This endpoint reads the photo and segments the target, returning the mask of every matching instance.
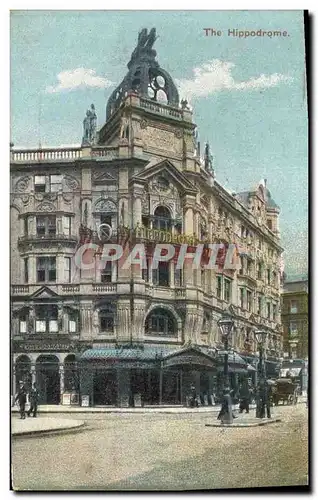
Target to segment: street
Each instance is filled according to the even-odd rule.
[[[12,464],[14,489],[25,490],[185,490],[303,485],[307,485],[308,463],[308,410],[304,403],[296,406],[280,406],[274,409],[273,416],[280,415],[284,422],[261,427],[227,429],[208,427],[204,424],[216,420],[217,413],[172,415],[158,414],[111,414],[59,415],[59,418],[80,418],[88,424],[83,431],[72,434],[12,439]]]

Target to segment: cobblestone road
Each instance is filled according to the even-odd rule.
[[[81,415],[81,419],[86,421],[87,426],[84,431],[68,435],[14,439],[12,445],[13,488],[20,490],[148,490],[180,490],[295,485],[307,485],[308,463],[308,450],[307,411],[305,403],[294,406],[279,406],[275,413],[281,415],[285,422],[263,427],[227,429],[207,427],[204,424],[216,418],[215,414],[168,415],[94,414]],[[72,418],[80,418],[74,414]]]

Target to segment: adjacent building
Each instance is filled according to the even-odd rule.
[[[284,283],[283,292],[281,297],[282,305],[283,343],[284,356],[294,359],[308,359],[308,277],[294,279],[287,279]]]
[[[128,73],[107,101],[105,124],[97,131],[94,105],[85,115],[82,147],[23,150],[11,147],[11,325],[13,382],[12,389],[14,395],[19,380],[37,381],[42,403],[78,403],[95,405],[184,404],[192,384],[206,400],[222,386],[223,343],[217,323],[225,312],[230,313],[234,321],[229,362],[232,381],[255,370],[251,365],[258,357],[253,333],[256,328],[268,331],[267,364],[275,368],[282,353],[282,334],[280,304],[280,263],[279,208],[272,198],[265,181],[242,193],[231,193],[217,182],[208,143],[201,149],[193,114],[185,100],[180,100],[173,78],[158,64],[154,48],[155,31],[142,30],[128,65]],[[147,269],[134,265],[127,268],[117,261],[104,263],[99,249],[85,254],[87,269],[79,269],[74,258],[88,234],[100,246],[100,234],[96,230],[101,224],[111,229],[111,241],[124,245],[124,258],[138,242],[146,246]],[[199,268],[194,270],[188,258],[182,270],[175,267],[181,243],[190,242],[192,247],[199,241],[205,243],[205,252]],[[173,243],[176,253],[175,258],[153,267],[152,260],[155,243]],[[236,244],[240,265],[235,269],[225,269],[225,253],[230,244]],[[210,254],[206,243],[218,243],[217,270],[204,268]],[[122,227],[131,232],[132,237],[123,238]]]

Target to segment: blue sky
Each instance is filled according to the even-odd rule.
[[[159,37],[155,44],[160,65],[169,72],[179,87],[180,97],[186,97],[191,103],[201,142],[209,140],[213,154],[217,180],[235,192],[250,189],[262,178],[266,178],[272,195],[281,208],[280,226],[285,254],[285,264],[288,274],[306,273],[307,267],[307,234],[308,222],[307,112],[304,84],[305,65],[303,19],[302,11],[117,11],[14,11],[11,15],[11,139],[17,147],[55,146],[80,143],[82,135],[82,122],[87,108],[94,102],[100,127],[104,123],[107,98],[127,72],[127,65],[141,27],[156,27]],[[289,36],[239,38],[228,35],[228,29],[277,31],[287,31]],[[204,27],[223,31],[221,36],[205,36]]]

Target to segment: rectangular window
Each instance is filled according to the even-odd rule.
[[[247,259],[247,275],[250,276],[252,275],[252,261],[249,259]]]
[[[114,328],[114,317],[112,313],[110,313],[102,311],[100,314],[100,329],[102,332],[109,331],[113,332]]]
[[[240,265],[239,274],[242,275],[244,274],[244,259],[241,255],[240,260]]]
[[[19,318],[19,332],[22,333],[27,333],[27,319],[26,314],[21,314]]]
[[[37,282],[56,281],[56,257],[38,257],[37,260]]]
[[[71,258],[69,257],[65,257],[64,260],[64,282],[66,283],[70,283],[71,281]]]
[[[158,267],[157,269],[153,269],[152,271],[153,275],[152,274],[153,280],[153,284],[156,285],[166,287],[170,286],[169,285],[170,278],[169,269],[169,263],[167,262],[159,262]]]
[[[112,227],[112,217],[109,215],[105,214],[101,214],[100,217],[100,224],[106,224]]]
[[[298,305],[297,301],[292,300],[290,303],[290,313],[294,314],[298,313]]]
[[[277,305],[275,304],[273,304],[273,320],[276,321],[277,317]]]
[[[252,310],[252,292],[248,290],[247,291],[247,309],[250,313]]]
[[[258,279],[262,280],[261,279],[263,278],[263,268],[262,263],[258,263],[257,274]]]
[[[204,290],[205,288],[205,278],[206,274],[204,269],[201,269],[201,286]]]
[[[46,177],[44,176],[35,176],[34,181],[34,191],[37,193],[45,192],[46,190]]]
[[[227,302],[231,302],[231,281],[226,279],[224,279],[224,300]]]
[[[222,278],[221,276],[217,276],[217,289],[216,287],[217,297],[218,299],[222,299]]]
[[[77,329],[76,321],[71,319],[69,321],[69,333],[76,333]]]
[[[62,176],[60,175],[50,175],[50,192],[57,192],[62,186]]]
[[[272,230],[272,220],[271,219],[267,219],[267,225],[270,230]]]
[[[258,315],[262,315],[262,297],[259,296],[258,298],[257,309],[257,313]]]
[[[267,302],[267,319],[271,319],[271,303],[269,302]]]
[[[262,247],[262,240],[260,239],[258,239],[258,247],[261,251]]]
[[[27,283],[29,282],[29,271],[28,273],[29,267],[28,268],[29,264],[29,260],[27,256],[25,259],[24,257],[24,282]]]
[[[36,219],[36,232],[37,236],[49,236],[56,235],[56,217],[55,215],[53,216],[37,216]]]
[[[111,261],[107,261],[105,267],[101,272],[101,282],[104,283],[111,283],[112,281],[112,263]]]
[[[289,327],[289,329],[290,337],[294,338],[297,337],[298,333],[298,327],[297,322],[290,322]]]
[[[241,288],[239,290],[239,300],[240,306],[243,310],[244,306],[244,290],[245,289]]]
[[[36,333],[58,333],[58,310],[56,306],[40,306],[36,311],[36,322],[35,320],[36,328],[35,326]]]
[[[271,270],[269,269],[267,269],[267,284],[270,285],[271,283]]]
[[[69,216],[63,216],[62,220],[63,226],[63,235],[68,236],[72,235],[71,234],[71,217]]]
[[[175,286],[180,287],[183,285],[183,274],[182,269],[175,269]]]

